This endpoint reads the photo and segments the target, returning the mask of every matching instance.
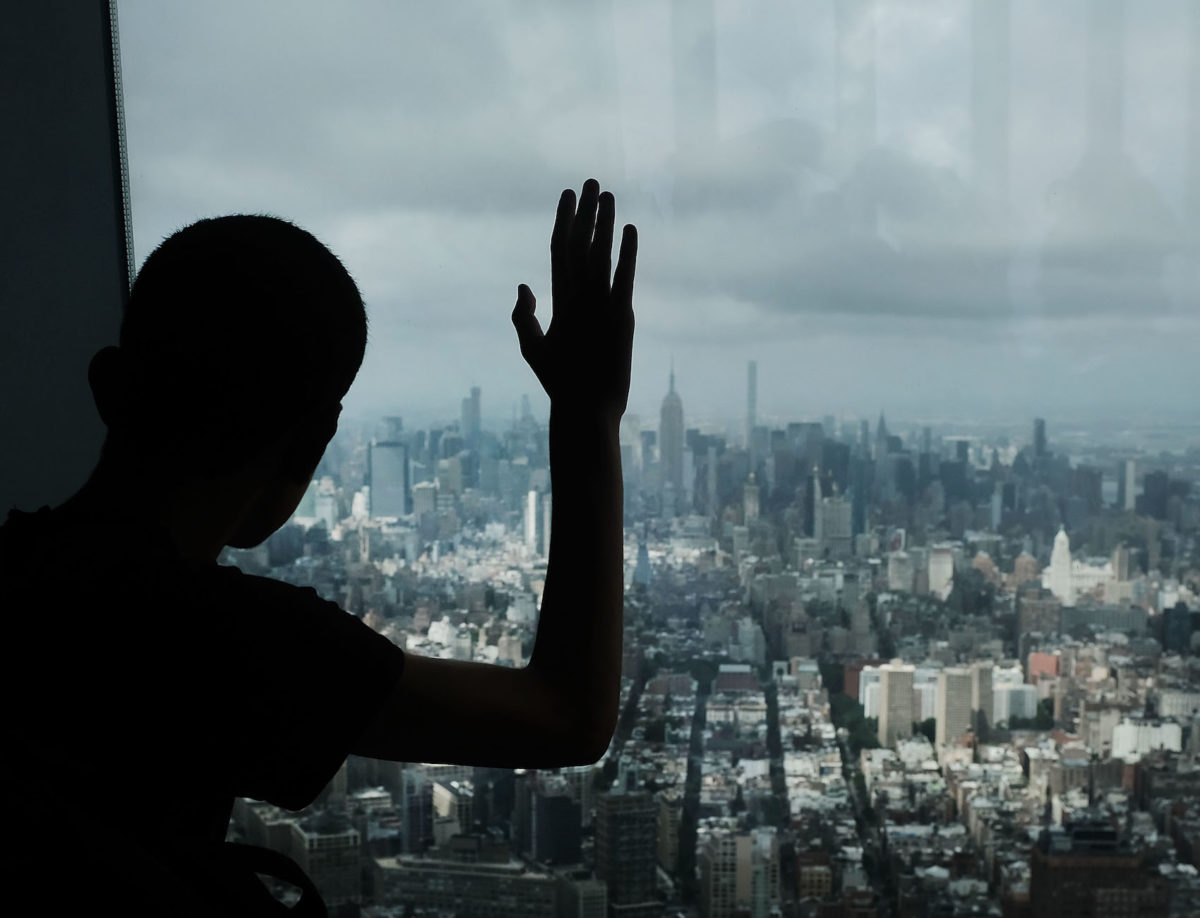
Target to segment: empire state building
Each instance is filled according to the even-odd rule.
[[[675,390],[674,372],[671,368],[669,391],[662,401],[659,432],[660,454],[664,498],[670,495],[672,502],[671,510],[674,511],[684,492],[683,485],[683,461],[684,419],[682,402]]]

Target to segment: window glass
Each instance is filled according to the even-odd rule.
[[[543,324],[550,316],[548,240],[559,191],[594,177],[616,194],[618,219],[640,228],[633,385],[621,439],[626,505],[626,633],[621,726],[601,765],[541,774],[429,764],[392,768],[351,759],[319,804],[347,818],[377,783],[391,798],[355,824],[373,853],[428,853],[481,868],[391,865],[376,878],[380,903],[438,908],[440,887],[481,908],[496,899],[474,880],[514,855],[534,864],[585,863],[608,887],[574,873],[563,888],[585,905],[639,909],[662,892],[672,907],[764,913],[837,889],[847,911],[902,889],[948,915],[997,909],[1006,897],[1043,907],[1049,888],[1028,843],[1048,823],[1041,853],[1115,849],[1118,823],[1152,846],[1154,821],[1120,787],[1135,757],[1197,744],[1178,721],[1200,704],[1188,658],[1199,594],[1200,422],[1200,5],[1192,0],[896,0],[642,0],[277,3],[128,1],[120,9],[135,247],[139,261],[168,232],[203,215],[259,211],[291,218],[330,245],[360,283],[370,311],[371,342],[336,439],[291,522],[259,549],[227,556],[245,568],[313,587],[412,652],[519,666],[528,659],[543,586],[553,512],[545,430],[549,406],[520,356],[509,317],[518,282],[534,288]],[[243,801],[234,815],[238,832],[268,838],[266,820],[295,818]],[[1151,898],[1195,879],[1163,862],[1162,879],[1115,881]],[[331,901],[359,897],[354,869],[318,880]],[[532,872],[516,906],[554,895]],[[1099,793],[1113,818],[1087,823]]]

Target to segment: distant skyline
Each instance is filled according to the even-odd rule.
[[[1200,7],[1183,0],[1138,4],[1116,0],[843,4],[835,18],[833,2],[653,3],[403,5],[289,3],[285,6],[138,1],[119,4],[135,253],[139,262],[169,231],[207,214],[241,211],[278,213],[311,230],[341,257],[362,287],[372,319],[368,357],[345,405],[354,416],[415,413],[453,418],[470,385],[482,386],[484,417],[505,417],[527,392],[542,417],[547,404],[520,358],[508,316],[519,281],[533,286],[544,322],[550,309],[547,245],[557,192],[593,174],[617,195],[619,221],[638,223],[641,240],[631,412],[656,417],[672,357],[689,427],[695,414],[744,424],[746,361],[757,360],[759,416],[878,415],[960,418],[1195,416],[1200,310]]]

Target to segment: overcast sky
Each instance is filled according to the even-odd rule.
[[[401,414],[415,423],[454,419],[469,385],[482,385],[485,421],[506,418],[537,383],[520,359],[509,318],[518,282],[528,282],[549,314],[548,239],[558,193],[593,175],[616,194],[619,221],[637,223],[641,239],[632,410],[654,427],[672,358],[689,425],[743,417],[747,359],[758,359],[760,417],[888,414],[910,418],[1082,418],[1140,412],[1196,418],[1200,345],[1200,5],[1191,0],[1013,0],[1005,16],[975,22],[965,0],[846,2],[836,17],[833,0],[682,2],[634,0],[575,2],[205,2],[121,0],[119,14],[136,255],[139,263],[165,234],[201,216],[233,212],[278,213],[313,231],[342,258],[363,289],[372,321],[368,358],[346,404],[351,415]]]

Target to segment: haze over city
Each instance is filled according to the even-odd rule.
[[[453,417],[466,385],[485,389],[485,418],[509,419],[526,392],[543,418],[548,407],[520,358],[509,317],[518,281],[533,286],[544,322],[550,313],[547,244],[557,193],[593,174],[617,196],[618,220],[638,224],[641,240],[631,412],[653,419],[673,360],[680,395],[716,423],[741,417],[746,359],[758,360],[763,417],[900,414],[918,419],[1187,419],[1194,414],[1200,273],[1196,251],[1200,150],[1200,10],[1183,0],[1143,4],[781,3],[643,4],[617,0],[592,4],[288,5],[285,11],[231,4],[121,3],[120,26],[136,261],[171,230],[200,216],[231,211],[271,212],[295,220],[331,245],[359,281],[370,309],[373,337],[346,416]]]

